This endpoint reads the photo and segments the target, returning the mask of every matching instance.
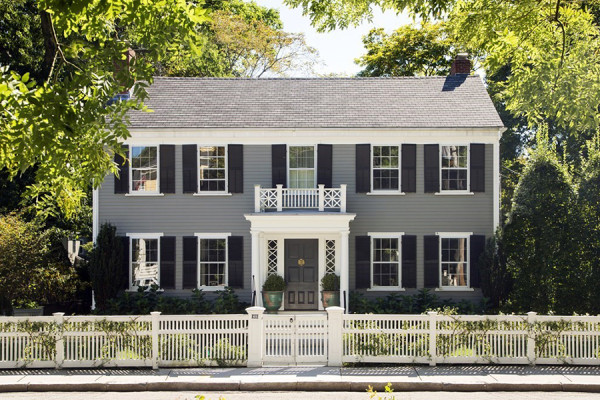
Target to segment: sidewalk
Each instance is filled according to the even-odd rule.
[[[0,392],[51,391],[271,391],[353,391],[364,392],[369,384],[380,392],[388,382],[392,383],[395,391],[542,391],[600,392],[600,367],[552,366],[443,366],[439,367],[413,366],[347,368],[298,366],[299,367],[161,369],[156,371],[145,369],[113,369],[35,370],[0,370]]]

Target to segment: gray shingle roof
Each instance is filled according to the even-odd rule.
[[[134,112],[130,113],[132,128],[427,128],[502,127],[503,125],[479,76],[458,76],[443,77],[361,78],[238,79],[234,78],[173,78],[157,77],[149,90],[149,98],[146,103],[154,113]]]

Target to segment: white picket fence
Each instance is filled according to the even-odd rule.
[[[534,313],[522,316],[464,316],[442,315],[432,312],[425,315],[394,315],[344,314],[342,308],[332,306],[324,313],[282,314],[265,314],[263,307],[250,307],[245,315],[189,315],[167,316],[157,312],[142,316],[64,316],[61,312],[49,317],[0,317],[0,368],[73,368],[111,366],[120,367],[160,367],[225,365],[246,366],[314,364],[339,366],[345,363],[396,363],[445,364],[474,363],[497,364],[559,364],[600,365],[600,317],[586,316],[539,316]]]

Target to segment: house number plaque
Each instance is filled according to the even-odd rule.
[[[298,264],[301,268],[302,267],[305,265],[305,260],[301,258],[299,259],[298,260]]]

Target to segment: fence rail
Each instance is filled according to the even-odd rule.
[[[498,364],[559,364],[600,365],[600,316],[540,316],[536,314],[501,316],[474,316],[440,315],[432,311],[426,315],[375,315],[343,314],[343,308],[331,307],[321,314],[274,315],[264,314],[263,307],[250,307],[245,315],[162,315],[157,312],[141,316],[64,316],[61,312],[49,317],[0,317],[0,368],[73,368],[106,366],[131,367],[213,366],[218,365],[254,366],[309,363],[336,366],[349,362],[445,364],[477,363]]]

